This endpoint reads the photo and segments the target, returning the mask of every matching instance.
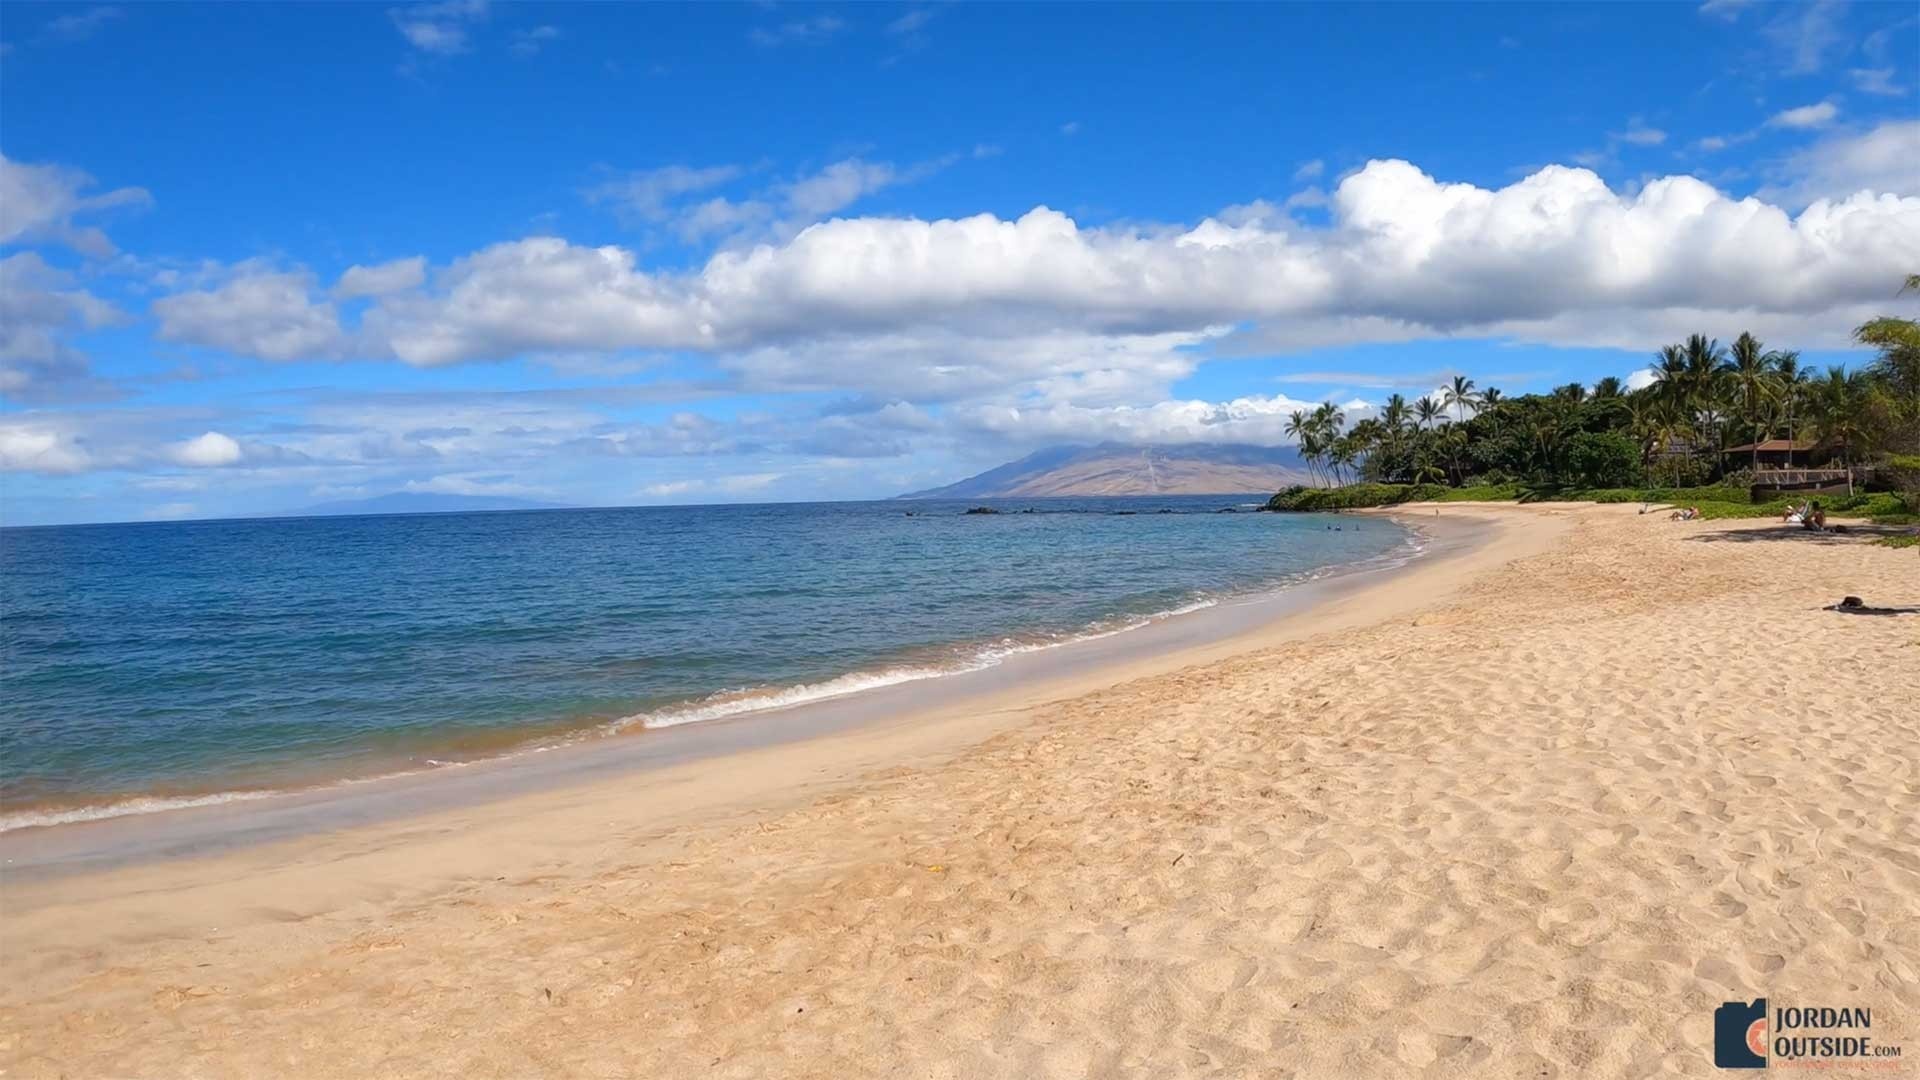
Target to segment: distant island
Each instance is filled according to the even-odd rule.
[[[953,484],[898,496],[904,499],[1219,494],[1270,494],[1276,490],[1312,480],[1296,448],[1229,444],[1200,444],[1153,446],[1104,443],[1092,446],[1069,445],[1048,448]]]
[[[269,515],[291,517],[437,513],[545,509],[559,509],[562,505],[504,496],[483,496],[420,492],[395,492],[369,498],[328,502]]]

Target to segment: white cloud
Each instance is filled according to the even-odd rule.
[[[660,222],[670,218],[672,204],[682,196],[720,186],[739,177],[743,171],[739,166],[723,165],[699,168],[678,164],[637,171],[619,179],[598,185],[587,193],[594,202],[611,202],[624,211],[643,221]]]
[[[169,446],[164,456],[175,464],[197,468],[223,467],[239,463],[244,456],[240,444],[231,437],[216,431],[208,431],[200,436]]]
[[[1913,164],[1920,159],[1920,119],[1885,123],[1863,132],[1833,135],[1789,157],[1780,170],[1777,182],[1759,193],[1760,197],[1795,206],[1819,199],[1844,199],[1866,191],[1895,196],[1920,196],[1920,169]],[[1913,254],[1906,255],[1910,263],[1917,261]]]
[[[0,416],[0,471],[30,472],[57,475],[83,472],[94,466],[93,456],[64,419],[27,414],[22,416]]]
[[[495,245],[453,262],[428,287],[380,297],[358,329],[357,352],[427,365],[545,352],[688,348],[715,354],[723,368],[788,384],[849,385],[853,373],[932,385],[1002,379],[996,354],[1005,349],[1004,386],[1036,377],[1087,379],[1103,369],[1151,381],[1184,361],[1179,350],[1235,324],[1326,343],[1457,335],[1520,327],[1545,342],[1599,314],[1639,325],[1634,313],[1688,310],[1712,323],[1775,315],[1804,327],[1824,326],[1849,303],[1878,298],[1920,258],[1920,198],[1866,193],[1812,205],[1797,216],[1761,198],[1733,199],[1691,176],[1657,178],[1630,194],[1616,193],[1590,171],[1551,166],[1499,190],[1438,181],[1403,161],[1373,161],[1334,188],[1324,228],[1248,211],[1181,227],[1131,225],[1091,230],[1044,206],[1011,221],[984,214],[962,219],[842,218],[806,227],[788,240],[720,251],[694,272],[648,272],[632,250],[539,237]],[[155,303],[166,336],[279,359],[339,348],[337,317],[286,273],[258,275],[261,297],[186,293],[212,334],[193,334],[177,297]],[[1860,157],[1830,149],[1793,175],[1810,184],[1833,158]],[[1161,334],[1181,342],[1100,353],[1109,344],[1155,340]]]
[[[335,297],[344,299],[349,298],[381,296],[416,288],[425,282],[425,257],[416,256],[371,266],[354,265],[344,272],[332,291]]]
[[[657,482],[643,486],[638,493],[642,498],[676,500],[691,496],[716,495],[737,497],[762,492],[786,477],[777,471]]]
[[[150,205],[152,197],[141,187],[125,187],[95,195],[82,194],[95,185],[92,177],[81,171],[54,164],[25,164],[0,156],[0,244],[52,243],[67,246],[88,256],[103,257],[114,255],[115,247],[99,228],[74,225],[73,218],[119,207]]]
[[[1629,390],[1636,391],[1644,389],[1654,384],[1657,380],[1655,371],[1650,368],[1641,368],[1630,373],[1626,378],[1625,385]]]
[[[895,183],[898,177],[892,166],[886,163],[869,163],[856,158],[835,163],[815,174],[796,181],[786,186],[783,193],[787,207],[796,215],[807,218],[819,218],[844,208],[861,198]]]
[[[155,301],[151,309],[160,321],[159,335],[162,339],[214,347],[240,355],[283,361],[334,358],[348,346],[332,305],[314,298],[314,279],[307,271],[276,271],[253,264],[243,264],[228,280],[213,289],[173,294]]]
[[[1653,146],[1663,144],[1668,136],[1665,131],[1645,125],[1639,118],[1633,118],[1630,122],[1627,130],[1614,136],[1621,141],[1638,146]]]
[[[1822,102],[1785,110],[1770,117],[1767,122],[1768,126],[1795,129],[1805,129],[1823,127],[1832,122],[1839,113],[1838,107],[1831,102]]]
[[[633,252],[617,247],[581,248],[555,238],[534,238],[491,246],[459,260],[440,273],[435,291],[387,296],[367,318],[366,327],[385,350],[411,365],[430,366],[480,358],[497,359],[529,351],[587,352],[625,347],[698,348],[712,344],[713,328],[696,300],[670,280],[640,272]],[[212,342],[235,352],[259,352],[239,342]]]
[[[515,482],[511,478],[493,474],[441,474],[422,480],[410,480],[400,487],[407,492],[481,496],[527,497],[548,494],[543,490]]]
[[[387,13],[400,33],[412,47],[423,52],[439,55],[452,55],[467,52],[471,46],[470,31],[473,25],[485,19],[489,12],[488,0],[442,0],[437,2],[392,9]]]
[[[1705,0],[1698,8],[1699,14],[1731,22],[1737,19],[1742,11],[1751,4],[1754,0]]]
[[[1313,159],[1305,162],[1294,170],[1293,179],[1298,182],[1319,178],[1325,171],[1325,162],[1320,159]]]
[[[70,333],[115,324],[124,318],[112,305],[73,285],[72,276],[48,265],[36,252],[20,252],[0,260],[0,394],[17,403],[111,396],[110,388],[92,376],[88,358],[66,340]]]
[[[683,240],[694,242],[720,237],[734,243],[756,239],[784,240],[803,228],[885,188],[923,178],[961,159],[958,154],[903,168],[853,157],[827,165],[817,171],[767,185],[750,197],[740,200],[717,196],[691,203],[685,197],[716,189],[740,177],[744,171],[734,165],[694,168],[677,165],[639,172],[590,190],[589,198],[597,202],[611,202],[631,221],[670,224]],[[977,158],[990,156],[997,151],[980,146],[970,156]]]
[[[1115,405],[1092,407],[1064,401],[1036,407],[1013,405],[980,405],[955,410],[955,421],[964,429],[1022,443],[1114,441],[1159,444],[1226,442],[1281,446],[1292,441],[1284,431],[1291,412],[1311,410],[1319,403],[1278,395],[1241,397],[1229,401],[1171,400],[1145,406]]]
[[[1880,96],[1901,97],[1907,95],[1907,89],[1892,80],[1896,70],[1892,67],[1870,69],[1852,69],[1849,73],[1856,89],[1861,92]]]

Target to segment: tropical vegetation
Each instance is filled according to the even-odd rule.
[[[1748,332],[1726,345],[1701,333],[1658,350],[1646,375],[1627,382],[1609,376],[1593,384],[1571,383],[1543,393],[1509,396],[1465,376],[1413,401],[1395,393],[1370,415],[1348,425],[1346,413],[1331,402],[1293,413],[1285,426],[1324,494],[1300,488],[1275,502],[1370,505],[1379,488],[1334,492],[1369,485],[1392,485],[1397,495],[1416,489],[1422,499],[1468,492],[1673,491],[1711,486],[1722,494],[1736,490],[1744,504],[1750,475],[1762,465],[1757,444],[1774,437],[1813,443],[1849,474],[1901,493],[1909,513],[1920,512],[1920,322],[1886,316],[1859,326],[1853,337],[1876,352],[1871,362],[1856,368],[1833,366],[1817,372],[1802,364],[1797,351],[1772,349]],[[1725,449],[1756,443],[1743,460]],[[1918,274],[1901,291],[1920,290]]]

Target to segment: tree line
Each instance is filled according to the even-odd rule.
[[[1411,400],[1395,393],[1372,415],[1348,426],[1345,412],[1331,402],[1292,413],[1285,428],[1317,482],[1332,486],[1355,482],[1478,484],[1520,483],[1563,488],[1683,487],[1716,482],[1739,482],[1760,464],[1757,448],[1743,461],[1727,459],[1725,448],[1777,438],[1814,441],[1840,466],[1885,462],[1920,453],[1920,322],[1880,317],[1854,330],[1854,339],[1877,350],[1872,361],[1855,369],[1837,365],[1816,372],[1801,363],[1798,351],[1770,349],[1748,332],[1726,346],[1702,333],[1658,350],[1645,384],[1634,388],[1611,376],[1591,384],[1570,383],[1549,392],[1511,396],[1461,375],[1433,394]],[[1920,274],[1907,279],[1904,289],[1920,289]]]

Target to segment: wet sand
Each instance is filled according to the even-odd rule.
[[[1873,1008],[1875,1041],[1920,1052],[1920,643],[1920,617],[1867,617],[1818,610],[1847,592],[1884,604],[1920,603],[1915,554],[1754,524],[1674,523],[1624,507],[1450,507],[1439,515],[1493,523],[1485,542],[1342,591],[1266,627],[883,723],[220,850],[84,872],[6,875],[0,1061],[10,1075],[1110,1075],[1709,1075],[1713,1007],[1738,997]]]

